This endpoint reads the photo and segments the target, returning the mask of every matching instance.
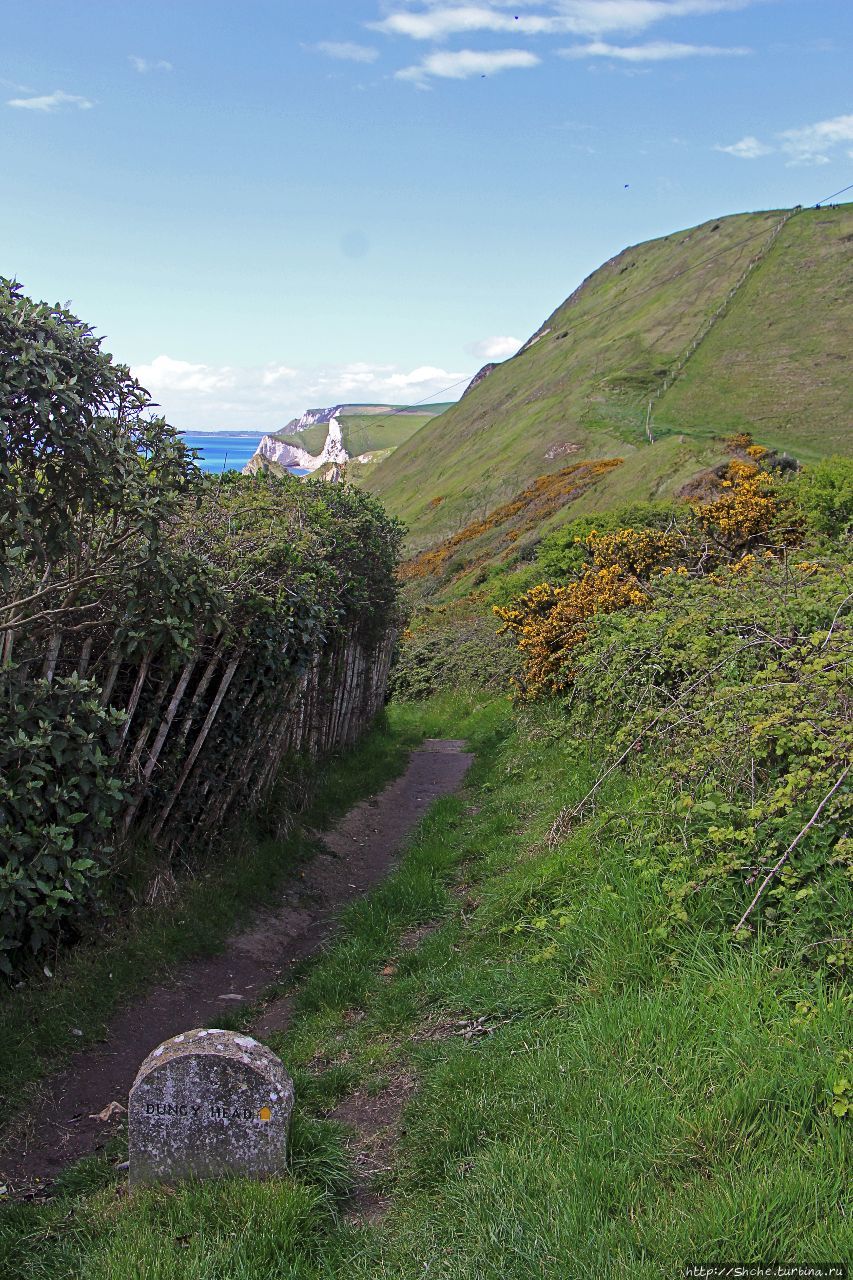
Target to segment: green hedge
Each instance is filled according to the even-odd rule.
[[[354,739],[380,702],[397,621],[395,571],[402,529],[370,495],[347,487],[286,477],[207,476],[126,367],[114,363],[90,329],[64,309],[30,301],[14,281],[0,280],[0,907],[0,969],[12,974],[90,911],[110,873],[116,844],[133,828],[185,849],[214,832],[233,810],[258,799],[289,749],[322,751]]]

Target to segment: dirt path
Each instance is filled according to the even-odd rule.
[[[142,1059],[162,1040],[198,1026],[215,1026],[222,1012],[257,1000],[265,988],[285,974],[291,966],[318,950],[331,933],[341,909],[387,875],[404,840],[436,798],[459,788],[473,759],[458,740],[427,740],[411,757],[405,773],[376,796],[355,806],[335,827],[321,837],[325,849],[304,865],[275,907],[258,914],[248,929],[230,939],[221,954],[191,963],[114,1017],[103,1043],[78,1055],[66,1070],[48,1080],[38,1100],[30,1108],[23,1128],[0,1156],[0,1180],[19,1195],[50,1183],[65,1166],[103,1147],[122,1120],[119,1112],[106,1122],[97,1117],[114,1100],[126,1106],[128,1092]],[[282,997],[268,1006],[253,1030],[260,1038],[288,1024],[292,997]]]

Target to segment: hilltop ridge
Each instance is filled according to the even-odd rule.
[[[646,499],[673,494],[698,471],[718,461],[720,435],[749,428],[763,442],[806,459],[851,451],[849,337],[853,324],[853,204],[824,209],[772,210],[724,217],[622,250],[583,281],[511,359],[480,371],[461,401],[399,446],[365,478],[366,485],[410,527],[409,549],[419,552],[505,503],[538,478],[573,462],[620,458],[624,461],[573,502],[572,511],[598,510],[627,499]],[[550,525],[565,518],[558,510]]]

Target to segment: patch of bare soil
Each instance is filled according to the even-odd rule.
[[[406,931],[400,937],[398,943],[398,951],[411,951],[420,946],[423,941],[441,928],[445,921],[434,920],[425,922]]]
[[[332,830],[322,836],[324,849],[305,865],[274,907],[260,913],[246,930],[230,939],[221,954],[195,961],[156,985],[112,1020],[103,1042],[79,1053],[66,1070],[47,1080],[26,1114],[7,1136],[0,1157],[0,1180],[18,1195],[47,1187],[66,1166],[103,1148],[120,1125],[129,1090],[141,1061],[161,1041],[194,1027],[216,1026],[223,1011],[258,1001],[266,987],[287,977],[294,965],[319,949],[332,932],[343,906],[372,889],[391,869],[402,843],[436,798],[459,789],[473,758],[457,740],[427,740],[411,757],[405,773],[376,796],[355,806]],[[252,1030],[260,1039],[289,1024],[294,1000],[289,994],[270,1003]]]
[[[377,1091],[357,1090],[339,1103],[329,1117],[346,1125],[352,1132],[347,1144],[355,1175],[355,1184],[344,1212],[345,1221],[360,1225],[376,1222],[386,1213],[390,1205],[390,1197],[376,1187],[377,1180],[391,1171],[403,1110],[416,1089],[416,1078],[408,1072],[401,1071],[391,1077],[383,1087]]]

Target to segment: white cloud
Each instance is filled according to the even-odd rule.
[[[138,73],[143,74],[155,71],[169,71],[173,70],[173,63],[162,59],[154,60],[147,59],[136,55],[130,55],[128,60]]]
[[[781,150],[789,156],[789,164],[824,164],[829,162],[830,158],[829,152],[839,145],[853,142],[853,113],[800,128],[785,131],[779,135]]]
[[[488,0],[480,4],[454,3],[450,0],[427,0],[417,12],[399,9],[372,26],[386,34],[401,35],[420,40],[439,40],[455,35],[483,31],[504,33],[510,31],[526,35],[571,34],[595,37],[615,32],[634,33],[643,31],[655,23],[668,19],[739,10],[747,7],[757,0],[541,0],[538,13],[527,14],[518,10],[531,7],[531,0]]]
[[[786,130],[776,134],[774,143],[765,143],[750,135],[731,145],[718,145],[714,149],[744,159],[754,159],[774,154],[785,155],[788,166],[805,165],[824,165],[831,162],[833,152],[838,148],[853,141],[853,113],[798,128]]]
[[[546,16],[512,16],[500,13],[490,6],[464,4],[452,6],[441,6],[418,13],[397,13],[374,25],[376,29],[389,34],[403,35],[422,40],[439,40],[451,35],[464,34],[479,31],[501,32],[512,31],[524,34],[542,34],[553,30],[554,19]]]
[[[191,391],[205,393],[219,390],[233,385],[234,378],[230,368],[219,368],[177,360],[163,354],[155,358],[150,364],[140,366],[134,371],[137,378],[155,398],[176,391]]]
[[[395,72],[396,79],[414,82],[420,87],[426,87],[429,77],[449,79],[466,79],[477,75],[486,76],[503,70],[535,67],[541,60],[533,53],[523,50],[508,49],[496,51],[483,51],[461,50],[453,52],[437,51],[426,56],[419,64]]]
[[[278,362],[256,367],[219,366],[187,362],[162,353],[149,363],[135,367],[133,373],[150,392],[172,424],[187,430],[239,430],[276,431],[307,409],[330,406],[340,402],[412,404],[424,400],[457,396],[472,375],[472,371],[455,371],[429,365],[406,369],[394,364],[362,362],[298,369]],[[448,392],[447,388],[456,383],[463,384]]]
[[[290,381],[298,376],[298,371],[287,366],[281,365],[268,366],[262,373],[261,378],[262,385],[266,387],[274,386],[280,383]]]
[[[492,336],[466,345],[466,351],[478,359],[489,362],[496,361],[502,361],[517,353],[522,344],[522,340],[509,336]]]
[[[599,40],[586,45],[576,46],[559,50],[561,56],[574,59],[593,57],[601,57],[632,62],[665,61],[697,56],[713,57],[720,56],[744,56],[752,52],[746,47],[725,47],[698,45],[666,41],[651,42],[640,45],[628,46],[616,46]]]
[[[313,46],[317,51],[333,59],[361,63],[373,63],[379,58],[379,51],[374,47],[348,42],[323,41]]]
[[[52,112],[64,106],[75,107],[81,110],[91,109],[94,105],[92,101],[84,97],[67,93],[61,90],[56,90],[52,94],[22,98],[15,98],[7,101],[7,105],[14,108],[46,112]]]
[[[715,146],[715,150],[729,154],[742,159],[753,159],[772,154],[774,148],[762,143],[752,135],[748,135],[736,143],[727,146],[719,145]]]

